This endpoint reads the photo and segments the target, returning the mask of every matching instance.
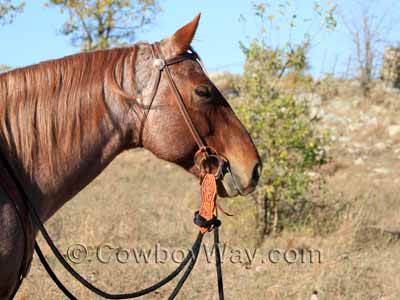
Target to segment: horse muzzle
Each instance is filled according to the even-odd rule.
[[[222,197],[234,197],[239,195],[244,196],[252,193],[255,189],[259,181],[261,174],[262,170],[262,166],[260,162],[258,162],[253,166],[252,171],[250,176],[239,176],[231,166],[229,163],[225,165],[223,171],[223,175],[218,182],[218,195]]]
[[[256,160],[252,168],[249,176],[243,175],[245,172],[240,176],[236,173],[234,168],[230,164],[229,160],[225,157],[217,152],[213,147],[206,147],[199,150],[194,157],[195,164],[200,171],[200,177],[202,177],[206,174],[213,174],[217,182],[218,195],[222,197],[234,197],[240,195],[247,195],[254,191],[259,181],[261,175],[262,167],[260,160]]]

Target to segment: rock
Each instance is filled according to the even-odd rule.
[[[346,136],[342,136],[337,140],[342,143],[347,143],[347,142],[351,141],[351,137]]]
[[[373,118],[368,118],[367,121],[368,125],[377,126],[379,122],[377,118],[375,117],[371,117]]]
[[[300,93],[296,95],[295,94],[295,98],[296,102],[301,103],[306,103],[310,105],[312,105],[321,106],[322,102],[322,98],[318,94],[312,93]]]
[[[312,108],[314,109],[310,109],[310,118],[313,119],[322,119],[325,115],[326,113],[323,108],[316,109]]]
[[[343,118],[333,113],[328,113],[326,114],[325,114],[323,119],[327,122],[332,123],[344,123],[344,122]]]
[[[322,98],[318,94],[310,93],[302,93],[295,95],[295,98],[294,98],[297,103],[305,103],[309,108],[309,115],[311,119],[318,119],[322,118],[325,114],[324,110],[322,108]]]
[[[400,125],[391,125],[393,126],[389,126],[387,130],[390,137],[393,137],[399,134],[400,132]]]
[[[380,151],[382,151],[386,149],[387,147],[385,143],[381,142],[380,142],[376,144],[375,143],[374,148]]]
[[[357,80],[350,80],[349,83],[351,87],[354,87],[359,88],[360,86],[360,82]]]
[[[257,266],[255,269],[256,272],[261,272],[265,270],[265,268],[261,266]]]
[[[384,108],[380,106],[376,105],[372,105],[370,108],[370,110],[374,112],[380,114],[378,113],[384,112]]]
[[[311,294],[310,300],[319,300],[318,293],[317,291],[313,291],[312,296]]]
[[[356,95],[352,96],[352,103],[353,107],[355,107],[360,104],[364,102],[365,98],[361,96],[357,96]]]
[[[362,123],[352,123],[354,124],[350,124],[348,127],[349,132],[350,131],[354,131],[358,130],[363,127],[364,127],[364,124]]]
[[[384,49],[383,62],[380,73],[380,77],[383,81],[388,87],[396,88],[400,88],[400,47],[387,47]]]
[[[359,149],[356,149],[348,147],[347,150],[348,153],[353,154],[358,154],[359,153]]]
[[[350,100],[345,100],[336,98],[330,102],[330,106],[336,110],[343,111],[347,111],[351,109],[352,109],[353,104],[352,103]]]
[[[353,147],[363,149],[367,148],[366,147],[364,144],[356,142],[354,142],[353,145]]]
[[[319,176],[319,174],[315,172],[308,172],[307,175],[312,179],[317,179]]]
[[[363,157],[362,159],[361,157],[357,159],[354,163],[356,165],[363,165],[364,163]]]
[[[386,175],[390,173],[390,170],[386,168],[377,168],[373,170],[375,173]]]

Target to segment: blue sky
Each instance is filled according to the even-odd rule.
[[[241,73],[244,61],[244,57],[239,47],[239,41],[247,42],[259,32],[259,25],[252,15],[252,0],[160,0],[164,11],[157,18],[154,25],[144,32],[138,34],[138,40],[155,41],[171,34],[178,28],[193,18],[198,12],[202,12],[202,20],[195,40],[194,46],[204,59],[209,70],[214,71],[227,71]],[[0,28],[0,64],[6,64],[14,67],[27,65],[79,52],[78,48],[72,46],[68,38],[58,33],[61,26],[67,17],[54,8],[43,8],[43,0],[28,0],[24,13],[18,16],[14,23]],[[330,71],[337,60],[336,67],[337,71],[344,68],[351,52],[349,40],[342,25],[336,31],[328,34],[322,35],[316,40],[310,54],[311,72],[317,74]],[[298,0],[296,8],[302,18],[310,17],[313,0]],[[286,40],[289,33],[282,31],[274,41]],[[350,2],[346,1],[342,5],[343,10],[352,13]],[[295,39],[301,38],[303,31],[293,33]],[[246,22],[239,22],[241,14],[246,18]],[[384,6],[380,6],[376,9],[383,9]]]

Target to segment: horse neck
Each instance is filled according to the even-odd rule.
[[[69,158],[61,165],[57,167],[56,174],[52,174],[49,170],[40,166],[40,162],[35,165],[30,181],[30,190],[34,202],[40,213],[42,220],[46,220],[52,216],[55,212],[99,175],[119,153],[126,149],[126,135],[118,129],[112,126],[103,126],[99,124],[103,129],[90,137],[85,138],[82,142],[83,151],[79,153],[76,151],[69,152]]]
[[[100,174],[103,169],[120,153],[128,148],[133,148],[137,146],[133,141],[134,130],[140,127],[136,108],[136,114],[127,114],[127,107],[122,104],[121,96],[115,93],[115,85],[105,82],[104,99],[93,99],[93,102],[105,100],[106,112],[88,132],[84,130],[86,123],[91,122],[82,116],[82,131],[76,134],[72,133],[73,138],[70,143],[77,143],[81,147],[68,147],[68,153],[55,166],[55,170],[51,170],[45,157],[38,155],[31,171],[23,168],[23,164],[17,164],[16,168],[19,175],[41,217],[44,221],[51,217],[56,211]],[[132,63],[132,59],[124,59],[122,65],[118,66],[119,73],[124,74],[119,77],[118,87],[130,94],[134,93],[137,87],[142,84],[136,80],[146,81],[142,78],[149,75],[142,70],[145,65],[142,61],[137,70],[144,74],[130,73],[129,69],[138,65],[136,62]],[[17,163],[20,158],[16,157]],[[109,78],[105,81],[113,80]]]

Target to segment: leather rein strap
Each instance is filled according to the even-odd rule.
[[[163,279],[157,283],[147,288],[127,294],[110,294],[98,288],[88,281],[82,276],[67,262],[62,254],[55,245],[43,224],[36,209],[8,161],[0,150],[0,157],[5,167],[8,174],[15,183],[16,187],[20,193],[24,203],[35,226],[39,229],[50,248],[58,260],[68,272],[84,286],[94,293],[106,299],[127,299],[136,298],[150,293],[160,288],[172,280],[187,266],[186,270],[168,299],[173,300],[175,298],[193,269],[199,254],[204,234],[208,231],[214,230],[214,241],[219,299],[224,300],[220,250],[219,245],[219,227],[221,223],[217,218],[216,201],[216,179],[220,176],[222,167],[224,161],[212,147],[206,146],[193,123],[179,91],[173,79],[169,66],[183,61],[187,59],[199,59],[197,53],[191,48],[192,53],[188,53],[166,60],[162,53],[159,43],[150,46],[155,60],[154,65],[159,70],[151,97],[151,104],[156,95],[161,79],[163,70],[165,70],[169,84],[175,96],[181,113],[199,149],[196,153],[194,159],[197,166],[201,169],[202,177],[201,191],[202,199],[201,209],[195,213],[194,223],[200,227],[198,235],[191,249],[183,261],[176,269]],[[69,299],[74,300],[78,300],[62,283],[49,265],[38,244],[35,241],[35,249],[39,258],[50,276],[56,284]],[[218,170],[214,173],[207,166],[208,162],[212,161],[218,159]],[[11,199],[17,204],[16,199]]]

